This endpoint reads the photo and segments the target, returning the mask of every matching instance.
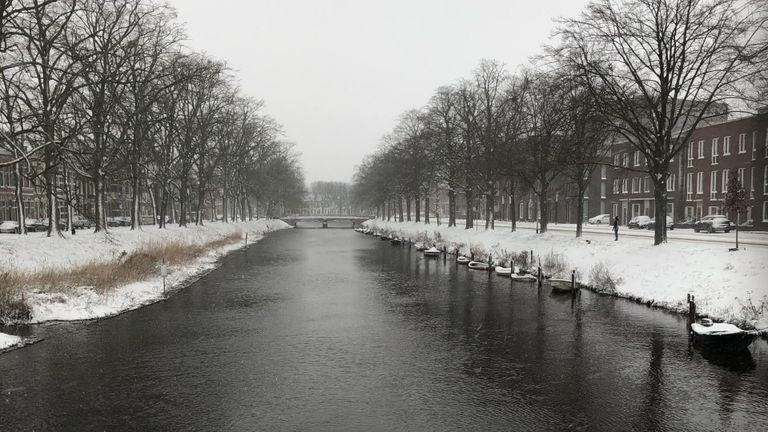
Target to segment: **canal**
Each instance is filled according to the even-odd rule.
[[[654,430],[697,431],[709,430],[768,431],[768,343],[758,340],[746,356],[720,358],[689,351],[683,317],[629,302],[583,292],[578,298],[560,297],[454,264],[346,230],[289,230],[270,234],[260,242],[225,258],[220,268],[166,301],[100,322],[47,324],[32,329],[44,342],[0,356],[0,430],[128,430],[275,431]]]

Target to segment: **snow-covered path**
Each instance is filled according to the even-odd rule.
[[[531,229],[522,229],[514,233],[497,224],[497,230],[466,230],[460,227],[449,228],[445,225],[386,222],[377,220],[366,223],[413,238],[425,233],[434,238],[438,232],[442,243],[449,247],[457,247],[465,254],[473,247],[482,248],[497,257],[505,252],[516,252],[534,250],[537,255],[543,256],[552,251],[563,254],[571,267],[580,273],[582,282],[587,283],[591,269],[600,263],[622,280],[615,291],[618,295],[677,311],[687,310],[686,297],[689,293],[695,295],[699,313],[731,321],[746,322],[760,329],[768,329],[768,248],[763,246],[747,246],[736,252],[728,252],[729,245],[718,242],[678,241],[671,237],[668,243],[657,246],[652,246],[652,239],[645,236],[626,236],[627,229],[622,230],[618,243],[598,228],[598,232],[586,231],[581,239],[575,238],[572,230],[553,229],[543,234],[537,234]]]

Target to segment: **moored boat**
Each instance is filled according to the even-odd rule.
[[[494,270],[495,270],[496,274],[502,276],[510,276],[512,273],[512,268],[510,267],[496,266]]]
[[[393,245],[401,245],[402,243],[402,239],[396,237],[391,239],[390,242]]]
[[[536,276],[533,275],[528,273],[521,274],[517,273],[513,273],[509,276],[515,281],[522,282],[526,282],[530,283],[538,281],[537,280]]]
[[[423,251],[425,256],[440,256],[441,252],[440,250],[439,250],[434,246],[430,248]]]
[[[469,264],[469,262],[472,261],[468,258],[464,256],[460,256],[455,260],[460,264]]]
[[[551,286],[552,290],[556,292],[570,292],[575,289],[573,285],[571,280],[567,279],[551,278],[547,280]]]
[[[469,269],[487,271],[490,267],[488,263],[474,261],[470,261],[468,264]]]
[[[758,332],[754,331],[744,330],[732,324],[724,323],[714,323],[708,319],[702,319],[702,324],[696,323],[691,324],[691,332],[695,344],[702,348],[717,351],[740,351],[746,349],[758,336]]]

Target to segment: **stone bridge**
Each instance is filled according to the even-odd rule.
[[[280,219],[295,228],[299,227],[299,223],[304,222],[319,222],[322,224],[322,228],[328,228],[328,222],[348,222],[350,228],[356,228],[363,222],[372,218],[369,217],[349,216],[335,216],[324,215],[320,216],[287,216]]]

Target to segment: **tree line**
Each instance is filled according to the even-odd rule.
[[[131,193],[131,229],[139,228],[143,196],[148,196],[153,218],[162,229],[168,221],[201,224],[207,219],[244,220],[259,213],[273,215],[298,207],[303,199],[304,177],[292,146],[282,140],[281,126],[264,112],[264,102],[242,93],[225,63],[184,47],[184,29],[169,6],[150,0],[0,0],[0,149],[9,156],[0,166],[13,166],[18,220],[25,221],[22,184],[24,178],[46,193],[48,236],[59,231],[60,209],[66,208],[66,219],[71,228],[74,211],[94,221],[96,231],[106,230],[105,198],[112,183],[127,184]]]
[[[541,232],[546,232],[550,217],[547,204],[555,182],[566,182],[574,187],[578,211],[576,236],[581,236],[584,196],[595,169],[602,165],[612,166],[612,145],[622,142],[640,153],[649,162],[639,170],[648,174],[654,187],[654,214],[657,220],[665,220],[667,209],[667,183],[673,158],[682,151],[696,127],[734,110],[755,111],[766,102],[768,67],[768,3],[764,0],[598,0],[590,3],[578,18],[557,20],[555,43],[548,46],[528,64],[513,72],[495,60],[483,60],[469,77],[437,89],[424,107],[403,112],[393,130],[384,136],[378,150],[361,161],[354,178],[353,195],[356,201],[385,217],[410,218],[413,202],[416,223],[423,218],[429,224],[430,195],[440,186],[446,188],[449,202],[448,225],[456,226],[456,195],[463,193],[467,210],[465,229],[474,227],[474,202],[483,202],[486,215],[485,228],[493,228],[495,199],[499,192],[511,198],[513,231],[515,227],[516,199],[524,189],[537,197]],[[666,224],[655,224],[654,244],[666,241]]]

